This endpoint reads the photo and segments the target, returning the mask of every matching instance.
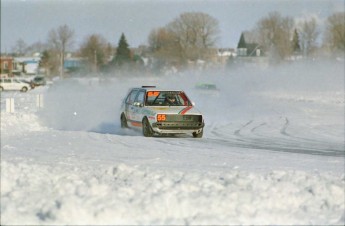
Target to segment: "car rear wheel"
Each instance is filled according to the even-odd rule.
[[[124,114],[122,112],[121,116],[121,120],[120,118],[121,122],[121,128],[128,128],[128,126],[126,118]]]
[[[202,138],[203,134],[203,128],[199,133],[193,132],[193,137],[196,138]]]
[[[0,86],[0,92],[2,92],[4,90],[3,87]]]
[[[146,137],[152,137],[153,135],[153,131],[151,127],[147,118],[144,118],[142,122],[143,135]]]
[[[28,88],[26,87],[22,87],[21,92],[27,92]]]

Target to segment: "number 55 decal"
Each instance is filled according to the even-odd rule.
[[[166,115],[164,114],[158,114],[157,117],[157,121],[165,121],[166,119]]]

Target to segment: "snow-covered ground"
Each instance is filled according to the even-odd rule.
[[[1,225],[59,225],[129,225],[209,225],[213,224],[308,225],[345,225],[344,128],[344,62],[332,63],[298,63],[266,69],[250,68],[239,69],[226,72],[188,73],[171,76],[104,79],[66,79],[55,82],[51,87],[41,87],[27,93],[1,92]],[[120,130],[119,111],[120,102],[130,87],[152,84],[167,88],[183,88],[204,114],[206,125],[203,139],[195,139],[190,136],[144,138],[139,131]],[[194,88],[197,82],[215,83],[219,92],[205,92]],[[5,107],[5,98],[15,98],[15,113],[6,113]],[[37,108],[36,101],[38,93],[44,96],[44,108]]]

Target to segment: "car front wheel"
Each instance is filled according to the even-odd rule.
[[[21,92],[27,92],[28,88],[26,87],[22,87]]]
[[[202,138],[203,134],[203,128],[199,133],[193,132],[193,137],[196,138]]]
[[[147,118],[144,118],[142,122],[143,135],[146,137],[152,137],[153,135],[153,131]]]

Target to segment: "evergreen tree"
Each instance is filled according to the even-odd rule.
[[[244,35],[245,34],[241,33],[240,40],[239,40],[237,48],[239,49],[242,48],[247,48],[247,45],[245,40]]]
[[[119,41],[118,47],[116,51],[116,54],[114,58],[114,64],[116,65],[120,65],[120,66],[126,63],[132,62],[131,61],[131,55],[130,51],[129,46],[125,37],[124,33],[122,33],[122,34]]]
[[[57,54],[51,51],[45,50],[42,53],[41,58],[39,62],[39,67],[44,69],[45,71],[46,76],[50,76],[52,72],[53,73],[57,71],[55,70],[59,70],[58,69],[59,60],[55,57],[53,56]]]
[[[44,50],[41,56],[41,60],[39,62],[39,66],[43,68],[45,68],[48,64],[50,56],[49,52],[46,50]]]
[[[293,37],[292,42],[292,48],[294,53],[300,53],[301,51],[300,42],[299,35],[297,31],[297,28],[296,30],[295,28]]]

